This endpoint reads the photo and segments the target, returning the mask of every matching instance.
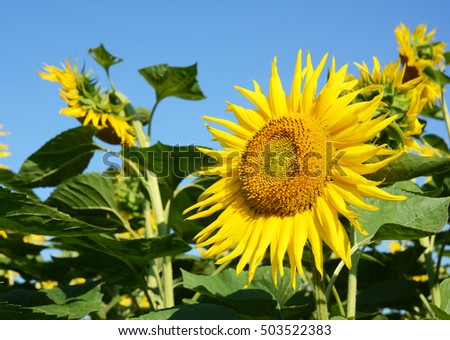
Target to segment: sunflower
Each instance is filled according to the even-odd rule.
[[[60,91],[61,98],[67,103],[68,107],[61,109],[60,113],[77,118],[84,125],[92,124],[100,131],[96,135],[102,140],[111,144],[127,144],[134,145],[135,138],[133,129],[128,122],[123,111],[124,105],[114,105],[110,101],[109,93],[102,93],[91,78],[90,73],[86,74],[82,71],[80,72],[76,64],[72,67],[68,60],[62,70],[54,66],[45,65],[44,69],[46,72],[38,72],[42,79],[60,83],[62,87]]]
[[[360,71],[360,79],[358,84],[354,89],[363,88],[372,85],[382,85],[383,101],[383,106],[378,109],[382,112],[388,110],[391,115],[397,115],[397,119],[389,125],[396,130],[395,134],[400,140],[394,142],[399,144],[405,151],[412,150],[420,152],[422,149],[413,137],[421,134],[424,126],[419,120],[418,116],[421,112],[427,101],[425,98],[421,98],[422,92],[424,88],[424,77],[418,77],[403,83],[406,66],[400,67],[401,60],[397,60],[395,63],[389,62],[382,70],[379,61],[376,57],[373,57],[373,70],[371,71],[366,63],[359,64],[355,63]],[[381,92],[378,90],[371,93],[372,96]],[[392,139],[394,137],[388,136]],[[398,146],[393,145],[394,148]]]
[[[423,75],[423,70],[427,67],[437,68],[445,65],[444,49],[446,44],[442,42],[433,42],[436,31],[436,27],[426,35],[427,25],[422,24],[417,26],[411,35],[409,28],[402,23],[395,29],[396,39],[399,45],[398,49],[402,63],[406,65],[406,71],[404,75],[404,82]],[[425,76],[425,85],[422,97],[427,99],[429,106],[433,105],[439,97],[441,89],[439,84]]]
[[[336,71],[333,57],[328,81],[315,98],[319,77],[327,58],[326,54],[314,70],[309,53],[305,68],[302,67],[302,51],[298,55],[290,96],[286,96],[277,72],[276,57],[273,62],[268,97],[264,95],[258,83],[254,82],[255,91],[239,87],[235,88],[257,107],[248,109],[230,103],[227,109],[236,115],[238,123],[219,118],[203,117],[208,121],[225,126],[231,133],[207,126],[215,140],[219,141],[224,150],[199,149],[218,161],[215,165],[201,172],[206,175],[218,174],[221,178],[201,194],[199,201],[183,213],[199,208],[197,212],[187,219],[198,219],[222,210],[216,220],[196,235],[197,247],[209,247],[203,255],[211,257],[230,251],[216,262],[220,264],[241,256],[236,269],[239,274],[248,262],[248,284],[253,279],[257,266],[263,259],[269,246],[273,280],[276,285],[278,269],[283,276],[283,260],[286,252],[289,256],[291,284],[295,286],[296,272],[302,273],[302,257],[305,244],[309,243],[316,267],[323,276],[323,241],[346,263],[347,267],[351,267],[350,244],[346,230],[339,218],[339,214],[343,215],[361,232],[366,233],[358,220],[358,215],[350,209],[349,204],[374,211],[378,208],[364,202],[362,197],[374,197],[385,200],[401,200],[405,198],[387,193],[377,187],[379,183],[365,179],[363,175],[372,173],[385,166],[398,155],[398,151],[388,150],[383,146],[364,144],[397,118],[383,116],[371,119],[383,96],[379,95],[369,101],[352,104],[357,95],[365,90],[350,91],[359,81],[345,81],[347,65]],[[382,161],[365,163],[377,155],[385,156]]]
[[[5,157],[9,155],[11,153],[7,151],[6,151],[8,147],[4,144],[0,144],[0,157]],[[0,131],[0,136],[6,135],[9,133],[2,131]],[[0,169],[6,169],[7,167],[0,164]],[[0,125],[0,129],[4,128],[3,127],[3,125]]]

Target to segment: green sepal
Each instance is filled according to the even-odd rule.
[[[427,66],[423,71],[424,75],[425,74],[434,81],[441,85],[441,87],[443,87],[448,84],[450,84],[450,77],[441,71],[435,69],[430,66]]]

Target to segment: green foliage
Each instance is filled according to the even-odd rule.
[[[356,209],[360,215],[360,221],[368,233],[368,235],[359,235],[359,239],[384,240],[411,240],[420,238],[439,233],[446,224],[448,216],[447,210],[450,202],[450,197],[429,197],[416,186],[410,182],[400,182],[390,187],[385,187],[384,190],[392,194],[405,196],[408,198],[403,201],[387,201],[375,199],[368,199],[369,203],[380,208],[376,211],[369,211],[361,209]]]
[[[122,226],[123,219],[120,215],[116,206],[114,180],[113,178],[105,177],[97,173],[88,173],[75,176],[63,182],[55,189],[45,203],[58,209],[59,210],[65,212],[78,219],[104,227]]]
[[[58,185],[61,181],[84,171],[93,155],[94,151],[102,149],[92,141],[92,139],[97,130],[92,125],[82,126],[68,130],[60,134],[49,141],[25,161],[19,171],[9,182],[13,186],[28,188],[32,188]]]
[[[198,151],[195,145],[183,146],[176,145],[174,146],[166,145],[159,142],[147,148],[133,147],[124,150],[122,156],[126,159],[135,163],[144,175],[145,171],[149,171],[157,176],[160,183],[160,188],[164,203],[171,199],[176,189],[183,179],[191,174],[201,170],[205,166],[209,166],[215,163],[213,159]]]
[[[184,287],[208,297],[208,301],[213,301],[217,304],[230,307],[237,311],[240,318],[261,318],[266,319],[277,318],[288,318],[297,316],[299,313],[312,312],[311,308],[308,308],[308,292],[304,291],[297,292],[293,288],[290,282],[289,275],[285,275],[280,278],[278,274],[278,285],[276,288],[272,280],[272,268],[266,266],[258,269],[254,278],[248,287],[244,288],[247,282],[247,272],[243,272],[237,276],[234,269],[228,269],[215,276],[194,275],[186,271],[182,271],[183,277]],[[289,268],[285,268],[285,272],[289,272]]]
[[[432,176],[444,172],[450,168],[450,158],[434,157],[422,157],[409,153],[405,153],[389,164],[373,174],[367,176],[369,179],[377,181],[383,181],[384,184],[389,184],[401,181],[403,181],[423,176]]]
[[[439,70],[437,70],[429,66],[423,70],[424,75],[425,74],[442,87],[443,87],[448,84],[450,84],[450,77],[448,76],[443,72]]]
[[[99,172],[85,172],[95,152],[107,152],[93,141],[99,131],[91,125],[70,129],[53,138],[26,159],[18,173],[0,168],[0,314],[0,319],[136,319],[140,320],[191,319],[259,319],[268,320],[311,319],[317,317],[315,297],[319,290],[311,285],[314,265],[307,245],[302,258],[303,272],[296,277],[297,287],[292,286],[288,259],[284,259],[284,275],[277,274],[277,285],[273,283],[270,251],[263,257],[252,281],[247,288],[248,274],[245,270],[236,276],[237,259],[218,266],[214,263],[220,256],[208,260],[193,250],[196,235],[216,220],[221,210],[202,219],[187,220],[195,211],[184,214],[219,177],[198,176],[194,181],[188,177],[217,162],[193,146],[167,145],[159,142],[149,146],[150,136],[143,133],[142,124],[149,128],[158,103],[169,96],[195,101],[205,98],[197,80],[197,65],[174,67],[164,64],[143,68],[138,71],[155,90],[156,98],[152,110],[131,104],[126,97],[115,89],[109,74],[109,68],[123,60],[110,54],[101,44],[88,52],[106,72],[112,89],[105,98],[109,108],[128,120],[129,127],[134,129],[139,146],[122,145],[120,151],[108,151],[108,155],[120,156],[122,168],[111,167]],[[331,319],[422,319],[427,318],[450,319],[449,239],[448,223],[450,199],[450,151],[445,139],[433,134],[417,137],[420,142],[433,150],[434,157],[426,157],[406,152],[381,170],[367,176],[368,180],[380,181],[383,190],[391,194],[406,196],[406,200],[392,201],[369,198],[365,201],[378,207],[376,212],[350,206],[367,233],[351,235],[353,269],[349,272],[324,243],[323,284]],[[393,88],[386,88],[385,98],[389,105],[378,110],[391,116],[401,111],[404,117],[389,125],[372,142],[388,143],[392,148],[403,146],[406,137],[404,130],[410,123],[406,114],[409,108],[410,98],[396,94]],[[423,108],[422,117],[445,118],[446,110],[437,104]],[[442,72],[428,67],[424,73],[444,87],[450,79]],[[44,202],[31,190],[40,187],[54,187]],[[357,294],[355,318],[344,311],[350,304],[351,292]],[[358,284],[353,291],[348,286],[352,275],[358,275]],[[342,217],[342,222],[351,234],[354,228]],[[360,94],[355,102],[365,99]],[[449,64],[448,51],[444,56]]]
[[[183,305],[155,312],[151,312],[140,316],[137,320],[233,320],[237,318],[236,312],[232,309],[222,306],[204,303],[205,304]]]
[[[205,98],[196,79],[197,73],[197,64],[185,67],[175,67],[165,64],[161,64],[140,69],[139,72],[155,90],[157,103],[158,102],[167,97],[173,96],[184,99],[191,100],[200,100]]]
[[[117,64],[123,61],[123,59],[114,56],[109,53],[106,49],[102,43],[98,47],[89,49],[88,52],[97,63],[104,68],[107,73],[109,73],[109,68],[113,65]]]
[[[11,232],[18,232],[30,234],[61,236],[83,235],[107,231],[108,229],[86,223],[70,216],[24,195],[9,191],[9,190],[0,188],[0,230],[5,230]]]
[[[36,318],[36,314],[43,313],[44,317],[51,316],[55,318],[74,319],[79,319],[91,312],[95,312],[100,310],[102,297],[98,283],[87,284],[74,286],[58,287],[51,289],[45,289],[37,291],[31,291],[20,289],[13,289],[6,293],[0,295],[0,301],[7,301],[8,305],[2,305],[0,302],[0,314],[7,314],[2,312],[2,306],[15,309],[18,314],[25,314],[19,318],[31,319]],[[7,315],[4,317],[9,319]]]

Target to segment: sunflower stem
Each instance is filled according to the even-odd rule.
[[[315,299],[316,309],[314,313],[315,320],[329,320],[327,302],[325,292],[325,288],[321,273],[318,270],[314,264],[314,260],[313,255],[311,250],[311,254],[312,260],[311,258],[312,268],[312,280],[313,294]]]
[[[334,285],[334,284],[329,284],[327,287],[325,295],[326,295],[326,301],[329,301],[330,295],[331,292],[332,292],[339,310],[340,316],[345,317],[345,311],[341,300],[338,292]],[[328,274],[326,274],[326,278],[328,281],[330,283],[331,279]],[[329,290],[331,291],[330,293]]]
[[[435,280],[435,270],[433,258],[433,254],[435,235],[429,237],[423,238],[419,240],[421,245],[426,248],[424,253],[425,261],[426,268],[428,277],[428,283],[430,291],[431,298],[431,302],[436,305],[440,307],[440,294],[438,281]]]
[[[169,234],[166,211],[163,207],[157,175],[147,170],[146,173],[146,187],[150,197],[151,206],[158,229],[158,234],[162,236]],[[163,258],[162,267],[163,274],[162,283],[162,292],[164,299],[164,307],[167,308],[174,306],[173,276],[172,263],[172,259],[169,255]],[[131,122],[135,130],[138,141],[141,147],[150,147],[150,136],[145,135],[141,121],[135,119]],[[146,236],[156,236],[152,229],[151,222],[150,223],[151,213],[145,213],[146,223]],[[156,108],[158,101],[153,107],[151,115],[152,116]],[[153,275],[157,275],[154,269],[153,271]]]
[[[349,271],[348,283],[347,300],[347,319],[352,320],[356,320],[356,305],[357,283],[357,270],[359,261],[361,254],[361,250],[357,249],[351,256],[352,267]],[[351,236],[354,244],[356,244],[356,231],[355,227],[351,226]]]
[[[151,110],[150,113],[148,125],[148,137],[150,141],[151,132],[152,118],[153,120],[154,113],[160,101],[158,100],[157,100]]]
[[[444,96],[444,90],[442,86],[441,88],[440,95],[441,107],[446,125],[447,131],[449,137],[450,139],[450,116],[448,111],[447,108],[446,102]]]

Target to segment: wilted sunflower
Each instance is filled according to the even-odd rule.
[[[317,269],[323,274],[323,257],[322,246],[324,241],[350,268],[350,244],[347,233],[339,218],[339,214],[345,216],[361,233],[366,232],[357,220],[358,215],[349,209],[349,204],[369,210],[378,209],[364,202],[362,197],[374,197],[385,200],[401,200],[405,198],[387,193],[377,187],[379,183],[365,179],[363,175],[372,173],[383,167],[399,154],[382,146],[363,144],[397,118],[383,116],[371,119],[380,102],[381,94],[369,101],[352,104],[355,97],[367,89],[349,92],[359,81],[345,81],[347,65],[336,71],[333,57],[328,81],[315,98],[319,76],[327,59],[326,54],[315,70],[308,53],[306,67],[302,68],[302,55],[300,50],[290,93],[287,97],[278,75],[275,58],[273,62],[268,97],[265,96],[256,82],[254,91],[238,87],[235,88],[255,105],[256,109],[247,109],[230,103],[227,110],[233,112],[239,123],[205,116],[206,120],[223,125],[230,133],[208,126],[209,130],[220,143],[225,150],[217,151],[201,149],[201,151],[217,160],[217,165],[200,172],[204,174],[218,174],[221,178],[199,197],[199,202],[185,211],[200,208],[190,219],[201,218],[222,210],[218,218],[196,236],[198,247],[210,246],[203,255],[210,257],[232,250],[228,254],[218,260],[219,264],[241,256],[237,266],[237,274],[249,263],[248,282],[253,278],[258,264],[262,261],[269,245],[273,279],[276,285],[277,268],[283,276],[283,258],[288,253],[291,270],[291,282],[295,286],[296,271],[302,272],[302,257],[305,244],[309,242]],[[377,154],[388,157],[378,162],[365,163]]]
[[[82,71],[80,72],[76,64],[72,67],[68,60],[62,70],[54,66],[45,65],[44,70],[48,73],[42,72],[38,72],[42,79],[60,83],[62,87],[60,91],[61,98],[67,103],[68,107],[60,110],[60,113],[77,118],[84,125],[92,124],[99,129],[97,136],[104,141],[113,144],[127,144],[134,145],[135,138],[133,130],[123,112],[123,105],[114,104],[110,102],[110,98],[108,93],[102,93],[91,78],[90,73],[86,74]]]
[[[7,145],[3,144],[0,143],[0,157],[5,157],[9,155],[11,153],[5,150],[7,150]],[[9,133],[2,131],[0,131],[0,136],[6,135]],[[7,167],[0,164],[0,169],[6,169]],[[4,128],[3,127],[3,125],[0,125],[0,129]]]
[[[417,26],[411,35],[409,28],[401,23],[395,30],[396,39],[399,45],[398,48],[402,62],[407,66],[404,76],[404,82],[423,75],[423,70],[427,67],[437,68],[445,65],[444,49],[446,44],[442,42],[433,42],[436,31],[436,27],[426,35],[427,25],[422,24]],[[432,106],[440,95],[440,85],[429,78],[425,77],[425,85],[422,97],[427,99],[428,105]]]
[[[420,123],[418,116],[421,112],[427,101],[425,98],[421,98],[422,92],[424,88],[424,77],[418,77],[403,83],[406,66],[400,67],[400,60],[394,63],[390,62],[382,70],[379,61],[376,57],[373,57],[373,70],[371,71],[366,63],[356,64],[360,71],[360,79],[358,84],[354,89],[363,88],[372,85],[382,85],[383,89],[374,91],[370,95],[383,93],[383,106],[379,108],[381,112],[388,110],[390,115],[397,115],[397,119],[389,126],[396,131],[393,135],[397,136],[399,140],[394,142],[399,144],[405,151],[412,150],[420,152],[422,149],[413,137],[421,134],[424,124]],[[393,138],[392,135],[388,138]]]

